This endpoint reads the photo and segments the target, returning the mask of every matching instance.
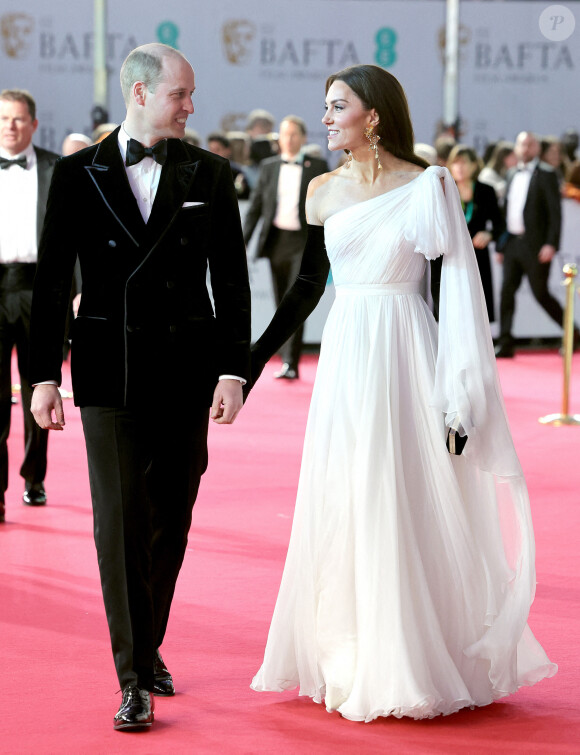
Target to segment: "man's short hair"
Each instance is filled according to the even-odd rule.
[[[294,115],[288,115],[282,118],[281,122],[289,122],[294,124],[298,126],[303,136],[307,136],[307,128],[306,123],[303,119],[298,116]]]
[[[27,105],[28,110],[32,120],[36,120],[36,103],[29,91],[22,89],[5,89],[0,92],[0,101],[4,101],[21,102]]]
[[[178,56],[186,60],[185,56],[179,51],[167,45],[160,43],[151,43],[134,49],[123,62],[120,73],[120,80],[123,97],[126,105],[130,102],[132,88],[135,82],[140,81],[144,83],[149,91],[154,92],[163,79],[163,61],[165,57]]]
[[[212,141],[216,141],[220,143],[223,147],[227,149],[231,148],[231,143],[229,138],[222,132],[211,132],[207,137],[207,144]]]

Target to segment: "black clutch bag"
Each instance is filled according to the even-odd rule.
[[[449,430],[446,442],[446,446],[450,454],[455,455],[460,455],[462,452],[468,439],[468,435],[461,436],[456,428],[452,427]]]

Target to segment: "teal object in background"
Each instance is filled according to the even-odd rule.
[[[397,59],[396,45],[398,38],[396,31],[389,27],[383,27],[376,32],[375,39],[376,44],[375,57],[375,62],[383,68],[387,68],[393,65]]]

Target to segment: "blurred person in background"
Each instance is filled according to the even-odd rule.
[[[232,152],[231,143],[228,137],[222,132],[211,132],[207,138],[207,149],[214,154],[220,155],[229,161],[236,191],[238,199],[247,199],[250,195],[250,188],[242,166],[235,163],[232,159]]]
[[[465,219],[473,244],[484,293],[489,322],[495,321],[493,287],[489,250],[489,245],[492,240],[497,241],[505,230],[505,222],[499,207],[494,189],[478,180],[480,161],[474,149],[465,145],[458,144],[451,151],[447,166],[457,186]],[[431,291],[434,303],[434,310],[437,320],[439,313],[439,297],[442,259],[438,258],[431,263]]]
[[[437,164],[437,152],[435,148],[431,145],[424,143],[415,143],[414,148],[414,153],[419,157],[426,161],[429,165],[433,165]]]
[[[554,136],[544,136],[540,141],[540,149],[539,158],[543,166],[555,170],[560,186],[564,182],[568,169],[569,161],[565,150],[562,144],[558,138]]]
[[[197,147],[201,147],[201,138],[198,132],[192,128],[186,128],[182,140],[183,141],[193,146]]]
[[[61,150],[62,156],[67,156],[75,153],[93,144],[92,140],[87,135],[80,133],[71,133],[64,138]]]
[[[568,128],[561,137],[561,142],[568,158],[571,163],[579,159],[580,159],[580,155],[578,151],[579,143],[579,135],[575,128]]]
[[[110,122],[106,123],[102,123],[95,127],[91,135],[93,144],[98,144],[105,138],[111,134],[119,125],[115,123]]]
[[[456,145],[456,140],[454,137],[447,134],[442,134],[436,138],[434,145],[437,156],[437,160],[436,164],[442,167],[446,167],[451,150]]]
[[[25,453],[20,472],[25,481],[23,501],[26,505],[39,506],[47,503],[44,481],[46,475],[48,432],[39,428],[30,410],[33,389],[29,379],[30,318],[33,283],[37,265],[38,245],[44,221],[50,181],[58,155],[34,146],[31,141],[38,126],[35,101],[28,91],[18,89],[5,89],[0,94],[0,522],[5,521],[5,496],[8,485],[8,451],[7,442],[10,430],[12,401],[11,365],[13,348],[16,347],[24,422]]]
[[[576,161],[570,165],[567,178],[562,187],[562,229],[560,249],[561,257],[564,263],[580,261],[580,161]]]
[[[307,224],[305,210],[306,192],[311,179],[327,171],[328,167],[326,160],[302,154],[302,149],[306,141],[307,132],[304,120],[294,115],[288,115],[281,121],[279,135],[280,155],[268,158],[261,163],[258,183],[252,194],[243,227],[244,239],[248,245],[260,218],[263,222],[258,241],[257,258],[266,258],[270,261],[276,305],[278,305],[298,274],[307,233]],[[274,374],[277,379],[298,380],[303,330],[302,324],[281,348],[282,369]]]
[[[503,207],[505,200],[505,196],[507,184],[507,174],[510,169],[516,166],[517,160],[515,155],[513,143],[506,141],[500,141],[496,143],[489,159],[481,171],[478,177],[479,182],[492,186],[495,191],[499,206]]]
[[[246,128],[246,132],[250,140],[249,149],[249,164],[246,173],[250,184],[250,188],[253,189],[257,182],[260,162],[265,159],[278,154],[277,136],[274,132],[275,119],[267,110],[261,109],[254,109],[248,116]]]
[[[498,358],[512,358],[515,354],[515,344],[512,332],[516,294],[524,276],[527,276],[533,295],[538,303],[560,328],[563,323],[563,311],[561,305],[547,289],[551,263],[559,247],[561,228],[561,204],[557,177],[554,169],[547,169],[539,160],[540,144],[533,132],[525,131],[519,134],[515,143],[515,153],[518,160],[517,167],[508,174],[505,215],[507,230],[497,247],[499,259],[503,264],[503,277],[500,301],[500,333],[495,353]],[[580,342],[580,333],[575,329],[575,343]]]

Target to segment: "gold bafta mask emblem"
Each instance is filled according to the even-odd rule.
[[[231,20],[225,22],[222,29],[222,41],[225,54],[227,59],[231,64],[238,65],[242,65],[248,63],[252,52],[251,43],[255,36],[256,30],[255,25],[246,20]]]
[[[459,62],[465,62],[466,56],[466,50],[467,46],[471,40],[472,34],[471,28],[460,23],[458,31]],[[443,65],[445,62],[446,34],[446,27],[441,27],[438,32],[438,46],[440,59]]]
[[[4,53],[11,58],[21,59],[25,57],[28,52],[31,42],[31,36],[34,26],[34,18],[23,13],[11,13],[0,17],[0,37]]]

